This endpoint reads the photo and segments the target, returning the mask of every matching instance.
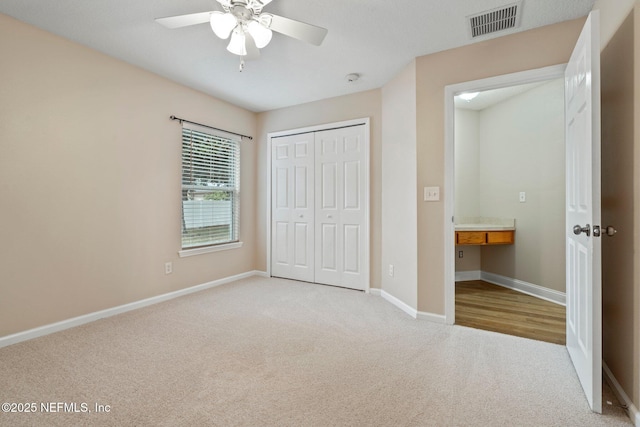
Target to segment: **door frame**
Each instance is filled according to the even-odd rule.
[[[363,268],[363,272],[365,280],[365,292],[370,293],[370,269],[371,265],[370,256],[370,176],[370,117],[322,124],[280,131],[267,133],[267,156],[266,217],[266,273],[268,277],[272,277],[271,270],[271,218],[272,206],[271,208],[272,192],[271,172],[272,164],[272,139],[274,138],[341,128],[361,125],[365,125],[365,165],[366,169],[365,173],[366,179],[364,185],[365,201],[364,248],[366,264]]]
[[[455,160],[454,151],[455,147],[454,128],[455,108],[454,97],[465,92],[477,92],[524,84],[563,78],[567,64],[561,64],[471,81],[445,86],[445,170],[444,193],[444,244],[445,316],[445,323],[451,325],[455,323],[455,230],[454,224],[455,204]]]

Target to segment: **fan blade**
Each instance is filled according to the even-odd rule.
[[[269,27],[272,30],[296,39],[307,42],[316,46],[320,46],[329,30],[299,21],[294,20],[280,16],[271,14],[262,14],[267,15],[271,18],[271,23]]]
[[[156,22],[170,29],[180,28],[183,27],[200,24],[209,22],[212,11],[208,11],[210,12],[205,12],[183,15],[160,18],[155,19]]]
[[[255,41],[251,35],[247,31],[245,34],[245,46],[246,52],[245,60],[256,60],[260,58],[260,52],[256,45]]]

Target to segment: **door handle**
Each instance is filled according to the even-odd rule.
[[[617,230],[612,226],[606,226],[603,233],[610,237],[613,237],[617,232]]]
[[[328,218],[330,219],[334,217],[331,215],[327,215],[327,219]]]
[[[589,224],[588,224],[584,227],[579,226],[581,225],[575,225],[573,228],[573,233],[576,235],[581,235],[579,234],[584,233],[588,236],[586,237],[590,236],[591,232],[591,228]]]

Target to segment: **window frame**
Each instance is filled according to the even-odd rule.
[[[181,247],[179,253],[181,257],[238,248],[242,246],[240,239],[240,200],[241,140],[239,136],[191,123],[183,122],[181,137]],[[219,220],[224,220],[225,214],[216,213],[214,204],[217,200],[213,194],[229,192],[231,205],[229,215],[229,239],[217,241],[214,237],[216,233],[212,230],[202,230],[201,234],[195,233],[190,237],[206,239],[200,244],[189,242],[186,234],[188,228],[194,229],[207,227],[187,227],[187,222],[194,224],[202,221],[214,223]],[[189,216],[189,209],[185,205],[186,201],[207,203],[206,205],[194,203],[192,209],[205,209],[201,218],[194,218],[193,210]],[[211,149],[210,155],[202,157],[203,149]],[[191,194],[194,199],[188,199],[187,192]]]

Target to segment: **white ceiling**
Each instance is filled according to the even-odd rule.
[[[165,28],[155,22],[154,18],[222,9],[216,0],[0,0],[0,12],[125,61],[192,88],[256,112],[269,110],[381,87],[414,58],[420,56],[472,43],[467,26],[467,16],[515,3],[515,0],[275,0],[265,7],[264,11],[328,28],[328,36],[319,48],[276,33],[267,48],[261,50],[261,59],[247,63],[243,73],[238,73],[239,57],[226,51],[226,41],[218,39],[207,24],[171,30]],[[595,0],[523,0],[522,19],[518,28],[479,38],[475,42],[584,16],[590,12]],[[344,76],[350,73],[360,73],[361,79],[354,83],[348,83]]]
[[[468,101],[463,99],[459,96],[454,97],[455,107],[461,109],[480,111],[493,106],[509,99],[515,96],[533,89],[549,82],[547,81],[538,82],[512,86],[479,92],[476,97]]]

